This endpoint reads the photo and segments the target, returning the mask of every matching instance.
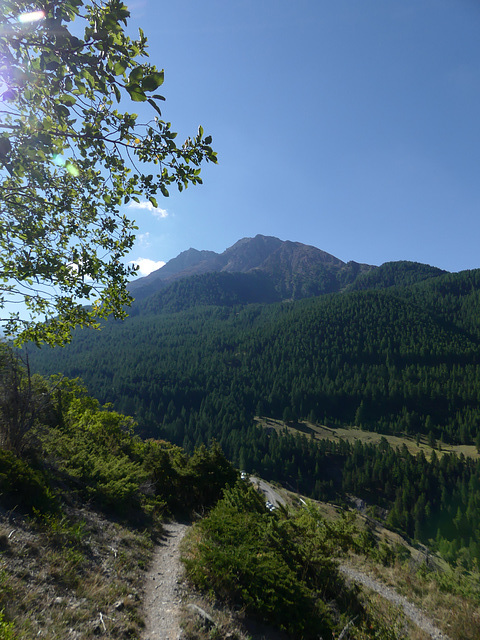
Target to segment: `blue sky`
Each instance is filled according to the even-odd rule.
[[[242,237],[264,234],[313,245],[342,259],[374,264],[403,259],[428,263],[452,271],[480,267],[480,3],[476,0],[228,0],[182,1],[130,0],[131,30],[143,29],[149,41],[150,61],[165,70],[163,116],[183,138],[195,133],[200,123],[211,136],[220,164],[203,169],[204,185],[159,201],[164,216],[146,210],[126,210],[139,224],[138,240],[130,258],[165,262],[191,247],[221,252]]]

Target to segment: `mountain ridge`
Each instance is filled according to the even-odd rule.
[[[135,300],[133,312],[137,313],[148,308],[149,312],[157,313],[164,309],[181,309],[204,304],[218,304],[230,306],[234,304],[268,303],[305,298],[352,289],[356,289],[394,286],[403,281],[409,284],[446,273],[442,270],[419,263],[402,262],[385,264],[380,267],[353,261],[346,262],[314,246],[258,234],[254,238],[244,237],[221,253],[191,248],[183,252],[149,275],[130,283],[129,289]]]

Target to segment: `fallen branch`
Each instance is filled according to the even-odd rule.
[[[358,617],[359,616],[355,616],[355,618],[354,618],[348,622],[341,632],[338,638],[338,640],[342,640],[349,629],[354,623]]]

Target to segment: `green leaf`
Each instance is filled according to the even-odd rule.
[[[59,117],[63,118],[67,118],[70,114],[69,109],[64,106],[61,104],[57,104],[53,107],[55,111],[55,112]]]
[[[79,93],[83,95],[84,94],[86,93],[86,89],[85,85],[79,78],[75,77],[74,82],[76,86]]]
[[[132,70],[129,75],[129,84],[138,84],[141,80],[143,77],[144,67],[142,66],[138,66]]]
[[[129,86],[128,84],[126,88],[132,100],[136,102],[143,102],[147,100],[147,98],[143,90],[137,85]]]
[[[46,70],[53,71],[57,70],[60,66],[60,63],[54,60],[53,60],[49,62],[48,62],[45,68]]]
[[[67,94],[63,94],[58,97],[58,99],[61,103],[65,105],[72,106],[76,103],[76,98],[72,95]]]
[[[154,208],[158,208],[158,204],[156,198],[152,196],[150,196],[149,199]]]
[[[162,85],[164,81],[164,71],[160,72],[155,72],[148,75],[143,78],[142,83],[142,88],[146,91],[155,91],[158,87]]]
[[[114,69],[113,71],[115,76],[121,75],[126,71],[127,65],[125,62],[118,62],[114,65]]]
[[[153,99],[149,98],[147,100],[148,102],[155,110],[160,116],[162,115],[159,107],[155,101]]]

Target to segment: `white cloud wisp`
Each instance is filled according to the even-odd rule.
[[[167,210],[159,207],[154,207],[150,201],[144,201],[138,202],[131,201],[128,206],[129,208],[142,210],[146,210],[156,217],[161,219],[166,218],[168,214]]]
[[[154,261],[150,259],[146,258],[138,258],[137,260],[133,260],[128,263],[131,264],[138,265],[139,269],[139,273],[142,277],[148,275],[154,271],[158,270],[166,264],[164,261]]]

